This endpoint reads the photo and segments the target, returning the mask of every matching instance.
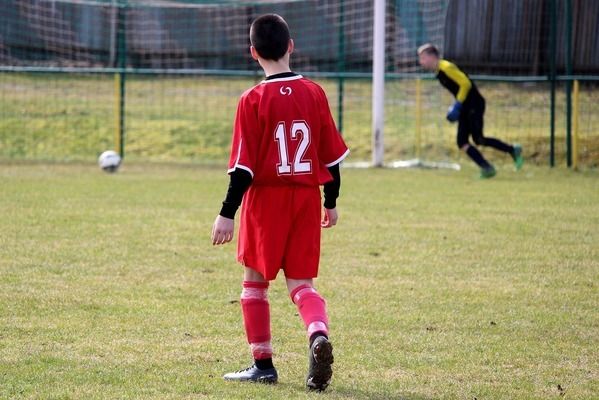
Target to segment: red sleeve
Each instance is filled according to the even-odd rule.
[[[327,168],[340,163],[350,152],[343,139],[336,127],[335,123],[331,114],[329,105],[326,96],[321,89],[321,109],[323,113],[321,117],[323,122],[322,129],[320,133],[320,140],[318,152],[320,160]]]
[[[238,168],[245,170],[254,176],[255,166],[255,161],[257,154],[257,138],[259,130],[258,119],[256,114],[256,110],[252,107],[247,95],[243,95],[240,99],[235,119],[231,148],[231,152],[228,167],[228,174]]]

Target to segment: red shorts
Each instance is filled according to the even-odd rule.
[[[286,277],[293,279],[309,279],[317,276],[320,256],[321,214],[321,203],[320,188],[316,186],[255,186],[251,185],[245,195],[242,207],[239,232],[237,260],[242,264],[258,272],[267,280],[274,280],[282,268]]]

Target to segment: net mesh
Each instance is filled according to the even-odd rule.
[[[203,68],[233,70],[253,70],[257,68],[248,53],[248,27],[252,20],[263,13],[277,13],[284,16],[292,28],[296,44],[296,53],[293,59],[295,68],[305,71],[335,71],[342,67],[345,71],[366,72],[371,71],[373,2],[367,0],[234,2],[116,1],[74,1],[2,0],[4,11],[0,14],[3,30],[0,42],[0,62],[7,65],[27,65],[113,67],[117,64],[120,32],[124,43],[125,66],[137,68]],[[424,41],[442,43],[447,0],[400,0],[388,3],[387,16],[388,70],[393,71],[417,71],[415,48]]]

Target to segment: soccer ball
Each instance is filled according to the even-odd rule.
[[[99,156],[98,161],[100,168],[104,171],[109,173],[113,173],[117,171],[119,167],[121,162],[121,158],[119,154],[111,150],[109,150],[104,152]]]

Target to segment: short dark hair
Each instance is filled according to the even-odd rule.
[[[436,46],[433,45],[433,44],[427,43],[420,46],[417,51],[418,55],[424,53],[438,57],[439,57],[439,51]]]
[[[253,21],[250,30],[250,40],[251,44],[262,58],[270,60],[277,61],[285,55],[288,49],[290,37],[289,27],[284,19],[280,16],[276,14],[265,14]]]

